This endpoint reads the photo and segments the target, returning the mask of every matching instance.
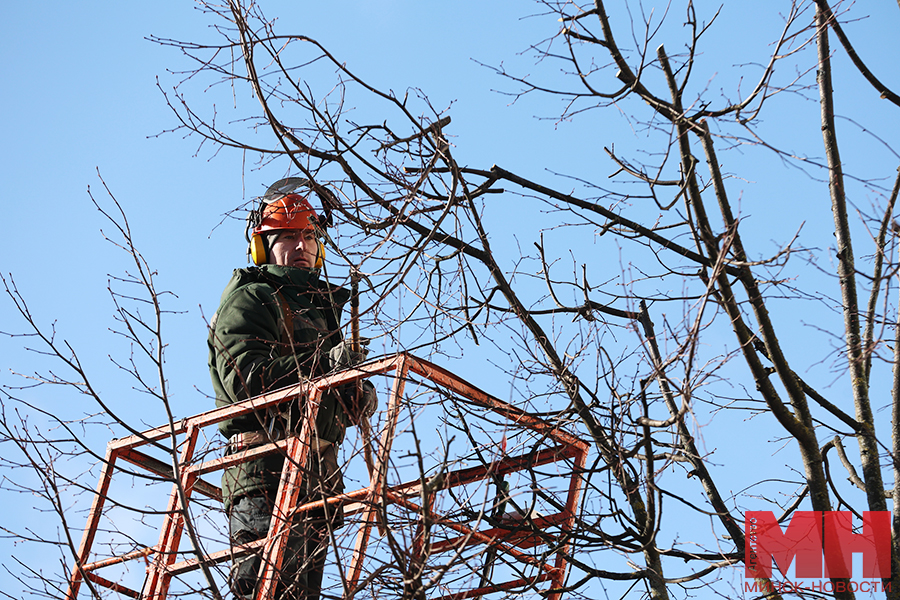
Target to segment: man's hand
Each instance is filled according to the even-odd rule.
[[[368,380],[362,380],[360,388],[360,418],[368,418],[376,412],[378,407],[378,398],[374,384]]]
[[[356,383],[346,384],[340,392],[346,404],[352,423],[357,424],[362,418],[367,418],[376,412],[378,405],[378,400],[375,386],[369,380],[362,380]],[[329,355],[332,370],[340,370],[352,367],[365,361],[369,350],[362,346],[360,352],[354,351],[350,342],[345,340],[330,350]]]
[[[341,395],[345,404],[345,409],[352,425],[358,425],[361,420],[368,419],[371,415],[375,413],[378,407],[378,400],[375,386],[369,380],[362,380],[360,381],[344,385],[341,389]]]
[[[368,349],[360,345],[360,352],[353,351],[351,342],[344,340],[329,351],[329,357],[332,370],[339,370],[351,367],[364,362],[368,353]]]

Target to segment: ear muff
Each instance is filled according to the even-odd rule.
[[[258,233],[254,233],[250,239],[249,250],[250,255],[253,262],[256,266],[262,265],[268,262],[267,250],[265,241],[264,241],[263,236]]]
[[[313,268],[317,271],[321,270],[324,265],[325,253],[325,247],[322,241],[317,239],[317,251],[315,264]]]

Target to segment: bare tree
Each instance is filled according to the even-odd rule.
[[[848,153],[868,153],[876,143],[896,158],[894,131],[834,103],[836,87],[870,85],[891,112],[900,106],[887,74],[873,72],[844,28],[863,8],[818,1],[784,2],[781,29],[750,50],[733,88],[715,92],[706,80],[709,37],[718,17],[687,2],[662,6],[660,16],[633,2],[613,10],[605,3],[541,2],[543,14],[563,24],[531,49],[540,66],[560,66],[527,77],[496,66],[515,98],[551,93],[564,101],[558,120],[625,119],[640,136],[640,147],[611,139],[604,148],[609,170],[566,173],[518,173],[502,168],[503,146],[493,165],[463,166],[453,157],[467,140],[450,138],[453,111],[437,111],[417,89],[401,94],[378,89],[313,38],[278,30],[257,3],[204,4],[221,38],[200,43],[159,39],[197,62],[182,87],[164,92],[184,131],[224,149],[237,149],[336,191],[333,279],[361,273],[364,327],[384,345],[434,357],[484,353],[511,387],[517,408],[591,442],[575,525],[544,544],[563,550],[570,569],[563,593],[583,597],[642,595],[653,598],[815,595],[853,598],[852,581],[835,577],[826,592],[792,591],[777,572],[746,587],[740,577],[748,555],[743,512],[770,509],[784,523],[798,510],[865,512],[894,510],[892,574],[898,572],[898,424],[897,229],[894,214],[900,180],[895,172],[844,171]],[[432,535],[427,511],[417,517],[425,529],[403,541],[387,532],[384,562],[345,597],[380,588],[406,598],[431,596],[464,558],[424,555]],[[809,198],[784,195],[740,203],[744,181],[767,176],[753,161],[774,160],[806,183]],[[243,119],[224,125],[187,92],[189,83],[205,78],[240,89]],[[815,153],[795,149],[791,136],[768,125],[768,115],[809,108],[816,102],[821,110],[813,128],[822,141]],[[477,418],[461,409],[452,394],[443,398],[444,424],[475,449],[494,443],[502,428],[475,435]],[[409,411],[413,464],[425,496],[447,454],[423,447],[415,410]],[[499,490],[495,501],[462,503],[466,516],[500,524],[505,495]],[[867,148],[839,144],[837,118],[843,111],[850,129],[873,133]],[[809,225],[783,206],[790,201],[818,214],[830,205],[834,225]],[[495,204],[510,196],[520,214],[513,241]],[[522,498],[514,499],[524,534],[539,535],[542,528]],[[271,131],[267,146],[249,142],[246,125]],[[852,64],[837,77],[831,62],[840,55]],[[880,583],[889,599],[900,596],[887,576]],[[776,242],[761,219],[778,222]],[[875,415],[890,404],[891,424]],[[475,453],[468,457],[489,466],[493,458]],[[554,502],[535,485],[531,497]]]
[[[107,464],[106,458],[90,445],[87,431],[98,428],[141,436],[138,423],[132,422],[133,416],[95,384],[79,353],[65,340],[59,340],[54,325],[44,326],[32,312],[11,276],[2,278],[6,294],[29,328],[29,350],[52,357],[60,366],[47,371],[21,375],[29,382],[19,389],[6,388],[0,425],[3,443],[16,450],[5,455],[3,467],[10,471],[5,478],[13,490],[36,495],[61,523],[57,538],[46,537],[41,528],[35,528],[31,541],[55,547],[59,553],[60,570],[54,575],[28,566],[20,578],[25,588],[40,596],[63,597],[68,586],[68,574],[79,573],[81,566],[76,559],[84,514],[71,510],[78,497],[93,494],[96,480]],[[174,433],[176,417],[171,407],[165,369],[165,345],[163,337],[164,301],[169,292],[158,290],[155,281],[156,275],[135,245],[128,220],[119,202],[101,179],[107,198],[102,204],[89,192],[93,204],[114,231],[106,239],[131,258],[131,268],[122,276],[110,275],[108,291],[114,307],[115,333],[126,340],[130,353],[123,357],[110,357],[114,364],[130,378],[137,391],[161,405],[168,417],[169,443],[154,443],[166,461],[162,463],[163,478],[174,483],[181,496],[185,491],[179,484],[178,442]],[[70,415],[50,412],[23,395],[21,390],[63,388],[89,400],[95,406],[94,411],[72,421]],[[111,501],[112,513],[120,506],[142,517],[154,512],[153,508],[121,497]],[[188,517],[185,528],[195,553],[203,554],[194,518]],[[122,478],[145,484],[160,477],[127,470]],[[203,572],[214,597],[220,597],[209,569],[203,564]],[[27,530],[12,525],[7,534],[19,537]],[[23,470],[37,476],[37,484],[25,484],[33,479],[20,474]],[[110,541],[109,544],[134,544],[126,535],[126,540]],[[94,595],[100,595],[88,580],[86,585]],[[118,530],[114,525],[105,525],[111,528],[100,535]]]

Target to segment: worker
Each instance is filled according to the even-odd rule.
[[[248,220],[249,253],[256,266],[236,270],[221,297],[220,305],[209,326],[209,365],[217,406],[224,406],[362,362],[365,354],[353,351],[342,335],[338,323],[350,293],[319,278],[324,261],[323,224],[305,196],[291,192],[310,183],[292,178],[271,186],[258,210],[252,211]],[[300,503],[342,493],[343,482],[335,448],[343,440],[346,428],[374,410],[375,388],[366,380],[363,386],[348,384],[341,390],[329,390],[321,399],[302,485]],[[267,536],[284,460],[284,452],[278,452],[226,469],[222,482],[222,495],[229,519],[231,547]],[[329,533],[342,525],[342,509],[333,503],[320,510],[298,514],[293,521],[275,598],[295,600],[316,600],[319,596]],[[306,398],[301,397],[272,411],[252,413],[221,422],[218,428],[227,440],[226,456],[300,433]],[[260,552],[233,559],[229,583],[235,598],[255,598],[262,559]]]

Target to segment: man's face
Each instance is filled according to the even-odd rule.
[[[315,268],[318,250],[318,245],[314,230],[308,229],[306,230],[288,230],[282,231],[271,245],[270,250],[270,262],[282,266],[293,266],[311,270]]]

